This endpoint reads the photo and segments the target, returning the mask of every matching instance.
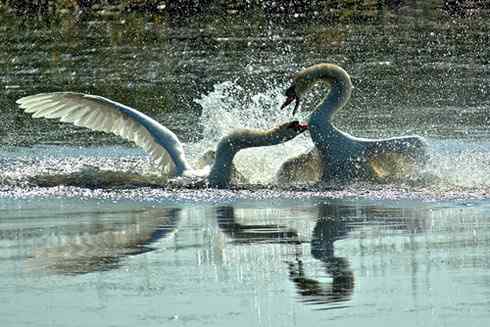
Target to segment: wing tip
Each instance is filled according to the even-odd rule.
[[[23,97],[16,100],[16,103],[20,105],[24,104],[31,101],[38,101],[45,100],[51,98],[56,94],[52,93],[38,93],[40,94],[36,94]]]
[[[57,92],[47,92],[30,95],[23,97],[20,98],[16,100],[16,103],[20,105],[28,102],[35,101],[39,101],[51,99],[58,97],[71,96],[69,95],[76,96],[88,96],[85,94],[76,92],[66,91],[61,91]]]

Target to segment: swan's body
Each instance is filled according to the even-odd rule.
[[[288,159],[282,163],[275,177],[276,177],[275,181],[279,184],[287,185],[297,183],[319,182],[322,170],[318,151],[315,147],[309,151]]]
[[[334,179],[348,181],[356,179],[370,179],[392,174],[396,172],[397,168],[388,167],[387,162],[423,163],[427,155],[427,146],[425,140],[419,136],[408,136],[383,139],[369,139],[355,137],[336,128],[332,122],[335,112],[343,107],[350,98],[352,90],[352,82],[347,72],[337,65],[329,64],[317,64],[302,71],[295,76],[293,83],[286,92],[287,99],[282,108],[297,100],[294,112],[298,107],[300,97],[317,82],[324,81],[330,85],[330,90],[327,96],[309,117],[308,126],[312,140],[318,152],[321,167],[320,180],[324,182]]]
[[[237,152],[245,148],[278,144],[289,140],[305,131],[307,127],[296,122],[287,123],[266,131],[247,129],[236,130],[221,139],[217,147],[215,161],[211,168],[196,170],[192,168],[185,156],[182,144],[174,133],[150,117],[134,109],[103,97],[72,92],[54,92],[34,95],[22,98],[17,101],[21,108],[36,118],[42,117],[55,119],[98,131],[111,132],[135,143],[149,153],[152,159],[171,177],[177,177],[182,176],[207,178],[208,185],[212,187],[226,187],[230,184],[233,167],[232,162]]]

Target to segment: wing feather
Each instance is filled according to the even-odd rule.
[[[165,171],[171,171],[180,176],[183,172],[191,169],[185,157],[182,145],[175,134],[148,116],[134,109],[103,97],[71,92],[55,92],[53,93],[45,93],[28,96],[16,101],[25,112],[31,113],[33,118],[50,118],[98,131],[110,132],[134,143],[143,148],[158,165]]]
[[[54,106],[50,107],[46,109],[41,112],[36,112],[31,116],[35,118],[40,117],[52,118],[50,117],[55,116],[56,119],[57,112],[58,114],[63,107],[61,104],[57,104]],[[81,111],[73,109],[77,109],[72,107],[70,108],[71,114],[77,113],[75,114],[81,114]],[[65,112],[64,110],[61,112]]]
[[[41,107],[41,106],[45,106],[47,104],[53,104],[53,102],[48,100],[42,100],[38,102],[37,105]],[[37,108],[28,108],[25,110],[27,113],[31,113],[37,111]],[[31,103],[34,101],[32,100],[28,102]]]
[[[63,113],[64,108],[62,104],[58,104],[52,107],[51,107],[49,111],[44,112],[43,117],[50,119],[60,118]],[[86,111],[81,110],[78,110],[78,115],[80,116]],[[70,111],[74,109],[73,107],[70,107],[66,109],[69,109]]]
[[[57,107],[59,104],[59,102],[45,102],[41,104],[40,104],[38,108],[35,113],[44,112],[46,112],[50,110],[54,107]]]
[[[79,119],[76,121],[78,126],[82,127],[86,127],[90,125],[91,117],[93,117],[93,111],[88,108],[87,112]],[[62,118],[61,116],[60,118]]]

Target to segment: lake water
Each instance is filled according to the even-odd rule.
[[[396,324],[403,326],[487,326],[490,320],[490,144],[488,135],[489,29],[486,19],[438,16],[415,19],[402,13],[386,17],[386,23],[353,24],[342,21],[335,25],[305,21],[269,22],[258,16],[240,17],[207,16],[181,21],[138,15],[76,22],[66,16],[53,22],[25,21],[2,14],[0,29],[0,108],[3,118],[0,122],[0,326],[231,326],[301,326],[317,324],[339,326]],[[290,113],[278,109],[292,73],[318,61],[341,64],[352,75],[355,88],[350,104],[336,116],[337,126],[357,136],[380,137],[410,134],[424,135],[430,146],[429,165],[412,178],[379,184],[361,183],[323,187],[312,185],[274,186],[274,173],[287,157],[306,151],[312,146],[308,133],[280,146],[242,151],[235,162],[251,183],[228,190],[195,189],[169,186],[142,151],[114,137],[50,121],[33,119],[19,110],[14,101],[22,96],[47,91],[71,90],[101,95],[130,105],[155,117],[178,134],[193,161],[231,130],[238,127],[266,128],[291,119]],[[314,104],[323,90],[317,89],[305,100],[304,109]],[[298,117],[307,119],[307,109]]]

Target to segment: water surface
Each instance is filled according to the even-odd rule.
[[[157,16],[132,15],[76,21],[67,16],[48,22],[0,15],[0,70],[0,169],[0,325],[5,326],[162,326],[299,326],[322,324],[339,326],[395,324],[405,326],[488,326],[490,297],[489,280],[490,145],[488,141],[488,22],[478,16],[462,18],[438,14],[418,19],[400,11],[387,13],[374,23],[318,22],[303,19],[279,22],[260,17],[206,16],[181,22]],[[50,121],[33,119],[16,108],[16,98],[40,92],[70,90],[102,95],[127,104],[153,116],[177,134],[193,162],[229,131],[238,127],[267,128],[291,119],[290,112],[277,110],[292,73],[318,61],[338,63],[351,73],[355,87],[350,104],[335,117],[337,126],[357,136],[378,137],[413,134],[425,136],[430,146],[428,165],[413,176],[381,183],[357,183],[350,185],[274,185],[274,174],[284,160],[313,147],[307,133],[284,145],[243,151],[235,161],[249,182],[225,191],[171,186],[141,150],[114,137]],[[303,120],[325,90],[317,89],[306,100],[299,118]]]
[[[327,323],[335,325],[353,325],[360,321],[373,326],[390,322],[408,326],[419,325],[458,325],[463,321],[473,326],[484,326],[488,321],[489,290],[488,285],[488,254],[490,241],[489,206],[487,202],[447,202],[349,200],[317,198],[222,201],[216,205],[198,199],[192,206],[174,203],[173,199],[162,197],[151,201],[75,199],[2,200],[0,235],[2,321],[5,326],[100,325],[112,324],[122,326],[138,324],[187,326],[208,324],[212,325],[301,326],[314,323]]]

